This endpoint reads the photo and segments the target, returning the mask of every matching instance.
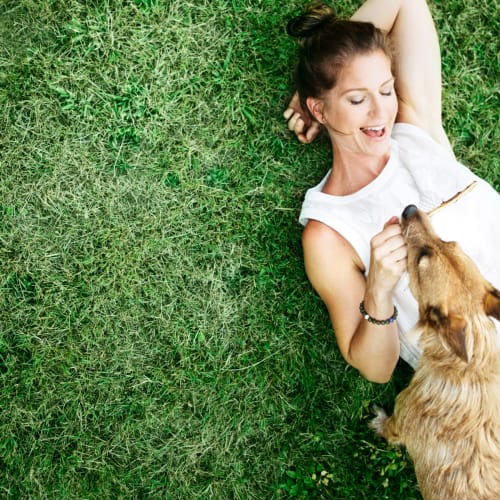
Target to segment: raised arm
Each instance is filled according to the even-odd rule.
[[[352,16],[351,20],[371,22],[381,30],[388,32],[394,45],[396,56],[394,67],[399,105],[397,121],[416,125],[427,131],[436,141],[452,150],[442,126],[441,115],[441,62],[438,38],[431,15],[425,0],[367,0]],[[302,142],[311,142],[317,134],[319,128],[317,124],[312,125],[302,120],[304,115],[294,96],[283,116],[289,120],[289,128],[294,131]]]
[[[358,10],[354,14],[350,19],[354,21],[370,22],[380,29],[386,32],[390,32],[394,25],[399,12],[406,0],[366,0]]]
[[[442,91],[441,74],[441,61],[438,37],[430,11],[425,0],[402,0],[400,8],[392,28],[389,33],[396,50],[396,57],[394,67],[399,105],[399,111],[396,121],[413,124],[425,130],[438,142],[452,151],[451,146],[442,126],[442,108],[441,95]]]
[[[425,130],[438,142],[451,150],[451,146],[442,127],[441,82],[441,60],[438,36],[426,0],[368,0],[352,15],[352,20],[371,22],[381,30],[388,32],[395,49],[394,69],[396,78],[396,90],[398,97],[399,111],[396,121],[413,124]]]

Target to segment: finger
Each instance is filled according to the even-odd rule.
[[[379,247],[381,246],[388,240],[395,237],[400,237],[402,240],[402,232],[401,227],[397,224],[393,224],[387,226],[380,232],[373,236],[371,243],[372,248]]]
[[[313,122],[310,127],[306,130],[305,138],[308,143],[311,142],[318,136],[321,129],[321,125],[317,122]]]
[[[292,97],[290,101],[288,106],[291,108],[296,108],[300,107],[300,102],[297,90]]]
[[[385,227],[381,233],[378,233],[387,239],[396,236],[401,236],[402,234],[402,229],[400,225],[398,224],[390,224]]]
[[[406,264],[407,256],[407,250],[406,246],[405,246],[396,249],[392,252],[392,256],[393,258],[396,262],[403,262],[403,260]]]
[[[380,245],[374,244],[371,250],[373,257],[376,262],[389,262],[397,260],[400,260],[406,256],[407,250],[404,240],[400,237],[397,236],[384,241]]]
[[[305,124],[303,120],[300,116],[296,119],[293,129],[296,135],[303,134],[304,132],[304,130]]]
[[[404,253],[398,253],[401,247],[393,245],[390,241],[384,245],[379,247],[373,248],[372,253],[373,258],[375,262],[381,263],[385,267],[391,264],[397,260],[399,260],[403,257]]]
[[[300,133],[296,135],[298,136],[297,137],[300,142],[304,144],[309,144],[311,142],[304,133]]]
[[[401,275],[406,269],[407,264],[407,260],[403,253],[398,252],[394,252],[385,256],[380,262],[381,268],[390,273],[394,275]]]
[[[289,119],[287,125],[288,129],[291,131],[293,131],[297,118],[298,120],[299,114],[298,116],[295,112]]]
[[[301,119],[299,114],[298,113],[294,113],[291,117],[288,122],[288,129],[295,132],[295,128],[298,120]]]
[[[399,218],[395,216],[392,216],[384,225],[384,229],[389,226],[399,224]]]
[[[386,249],[387,252],[392,253],[393,253],[400,250],[401,249],[406,252],[406,244],[403,238],[399,236],[395,236],[385,241],[384,245]]]
[[[289,107],[284,111],[283,116],[286,120],[290,120],[288,119],[293,115],[294,111],[295,110]]]

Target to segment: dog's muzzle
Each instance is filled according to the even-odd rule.
[[[402,214],[402,218],[405,220],[407,220],[413,216],[417,213],[418,209],[415,205],[411,204],[410,204],[403,210]]]

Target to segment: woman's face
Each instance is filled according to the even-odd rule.
[[[394,88],[394,78],[392,74],[390,60],[381,50],[356,56],[342,69],[339,75],[336,86],[327,93],[322,100],[322,117],[333,141],[335,147],[376,156],[386,154],[390,147],[390,139],[398,108],[397,98]]]

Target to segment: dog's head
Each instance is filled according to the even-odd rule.
[[[419,304],[420,322],[431,326],[455,354],[467,362],[468,356],[465,339],[465,333],[468,319],[479,313],[485,313],[500,320],[500,293],[482,276],[474,262],[465,254],[457,243],[444,241],[438,237],[433,228],[429,217],[413,205],[409,205],[402,213],[401,224],[408,251],[408,268],[410,288]]]

